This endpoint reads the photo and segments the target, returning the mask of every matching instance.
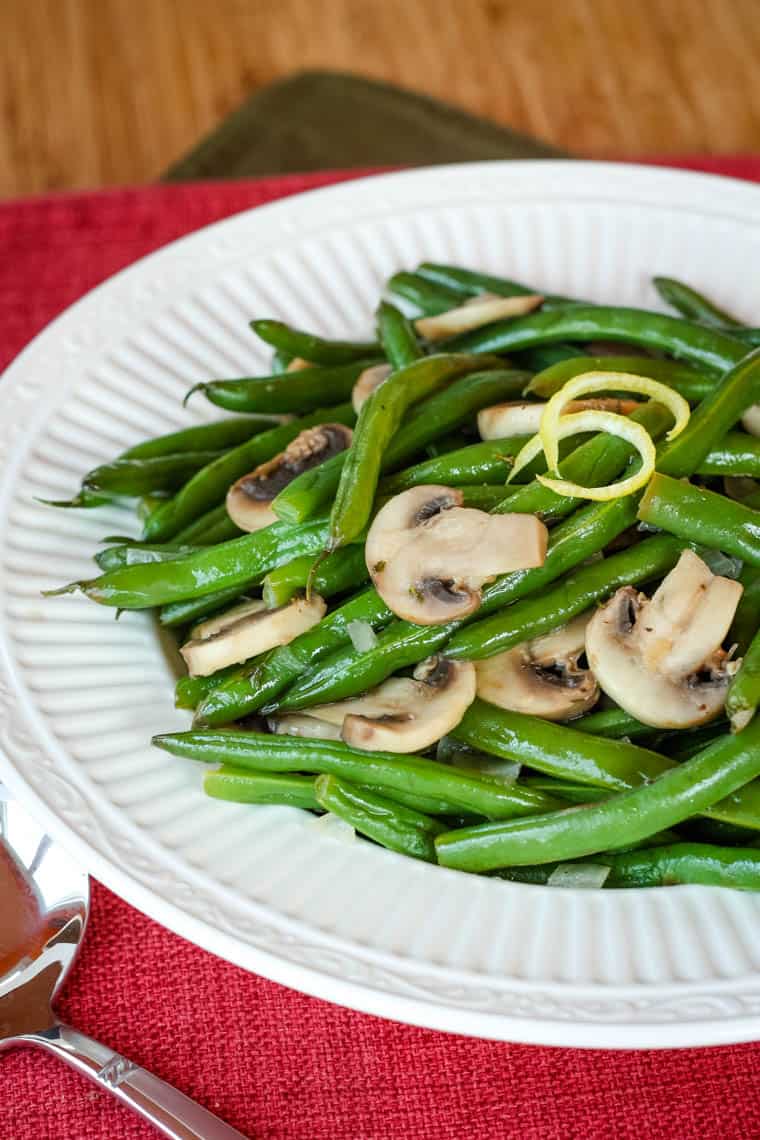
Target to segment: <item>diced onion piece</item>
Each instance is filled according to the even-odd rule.
[[[622,416],[599,411],[589,411],[568,416],[563,416],[558,425],[556,439],[560,440],[582,432],[606,432],[624,439],[635,447],[641,458],[641,468],[631,476],[606,486],[596,487],[587,487],[562,479],[556,479],[541,475],[537,476],[538,481],[557,494],[596,501],[607,501],[630,494],[642,487],[648,482],[655,470],[656,452],[652,439],[641,425]]]
[[[356,619],[349,622],[346,628],[354,649],[359,653],[366,652],[374,648],[377,644],[377,637],[372,627],[367,621]]]
[[[597,889],[602,888],[610,873],[611,867],[598,864],[584,863],[560,863],[551,873],[547,881],[547,885],[554,887],[589,889]]]
[[[436,341],[484,326],[495,321],[527,314],[542,304],[543,296],[536,294],[528,294],[519,296],[490,299],[474,298],[470,302],[434,316],[420,318],[414,322],[416,331],[428,341]]]
[[[685,428],[690,416],[690,405],[681,395],[667,385],[649,378],[628,373],[617,373],[602,371],[584,373],[567,381],[559,391],[548,401],[543,414],[539,431],[549,470],[556,472],[559,460],[559,424],[567,404],[581,396],[611,389],[637,393],[655,400],[667,408],[674,417],[674,425],[666,435],[667,441],[676,438]]]
[[[742,560],[733,556],[726,555],[722,551],[697,544],[694,544],[694,551],[698,556],[709,568],[712,574],[734,580],[739,578],[744,565]]]

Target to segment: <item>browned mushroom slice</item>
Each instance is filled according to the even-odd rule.
[[[478,431],[483,440],[503,439],[523,435],[534,435],[539,431],[541,419],[547,402],[512,401],[490,406],[482,409],[477,416]],[[627,416],[639,406],[637,401],[626,398],[606,397],[591,397],[569,402],[563,409],[566,414],[588,410],[601,410]]]
[[[275,718],[275,730],[331,739],[330,728],[338,732],[349,745],[365,750],[410,753],[428,748],[457,725],[475,697],[476,685],[474,666],[467,662],[453,662],[441,657],[432,657],[419,664],[411,677],[392,677],[363,696],[331,704],[311,707],[294,725],[292,717]]]
[[[352,405],[357,415],[370,395],[387,380],[392,371],[391,365],[382,363],[370,367],[362,371],[352,389]]]
[[[326,612],[326,602],[318,595],[312,594],[309,600],[299,597],[274,610],[267,610],[263,601],[252,602],[236,607],[212,621],[204,622],[193,630],[193,638],[180,649],[191,676],[207,676],[229,665],[241,663],[274,647],[286,644],[318,623]]]
[[[685,550],[677,564],[650,599],[629,586],[621,589],[593,616],[586,630],[586,648],[589,665],[604,692],[636,719],[658,728],[686,728],[706,723],[718,716],[724,705],[728,685],[740,662],[731,660],[721,646],[731,624],[743,588],[740,583],[713,574],[691,550]]]
[[[400,617],[422,625],[439,624],[468,615],[479,607],[482,586],[500,574],[544,564],[548,530],[537,517],[527,514],[491,514],[462,506],[462,492],[442,485],[420,485],[393,497],[378,513],[370,527],[365,548],[366,563],[376,589],[390,609]]]
[[[301,473],[318,465],[349,447],[352,439],[352,429],[340,424],[328,423],[306,429],[293,439],[286,449],[234,483],[227,494],[226,507],[231,520],[244,531],[252,532],[263,528],[277,519],[270,505],[278,493]]]
[[[475,662],[478,696],[493,704],[506,709],[527,713],[547,720],[567,720],[583,714],[595,704],[599,695],[599,687],[592,672],[580,666],[579,661],[585,650],[585,630],[591,615],[590,611],[580,615],[558,630],[488,658]]]
[[[462,305],[434,316],[418,318],[414,323],[416,331],[428,341],[437,341],[479,328],[493,322],[526,314],[532,311],[542,304],[543,296],[536,294],[526,294],[521,296],[505,297],[490,295],[484,299],[483,296],[474,297]]]

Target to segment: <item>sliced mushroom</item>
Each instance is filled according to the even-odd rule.
[[[753,404],[747,410],[741,418],[742,425],[749,434],[755,437],[760,437],[760,404]]]
[[[294,713],[270,717],[268,721],[268,727],[273,734],[282,734],[314,739],[341,740],[341,725],[311,715]]]
[[[342,424],[328,423],[306,429],[298,434],[286,449],[241,478],[229,488],[226,501],[227,512],[234,523],[244,531],[253,532],[271,524],[277,517],[271,508],[271,503],[278,493],[301,473],[318,465],[349,447],[352,439],[352,430]]]
[[[288,364],[286,368],[286,372],[291,372],[298,371],[313,367],[312,362],[300,357],[294,357]]]
[[[361,372],[352,390],[352,404],[357,416],[362,406],[373,392],[385,382],[393,371],[389,364],[382,363],[370,367]]]
[[[593,616],[586,630],[586,649],[589,665],[604,692],[636,719],[658,728],[685,728],[703,724],[715,718],[724,706],[728,684],[739,665],[720,647],[731,624],[742,590],[740,582],[714,575],[696,554],[687,549],[650,599],[632,587],[623,587]]]
[[[419,485],[392,498],[378,513],[369,529],[365,549],[366,564],[376,590],[396,615],[422,625],[435,625],[468,615],[479,607],[481,587],[499,574],[543,565],[548,537],[546,527],[536,516],[528,514],[491,514],[462,506],[462,491],[442,485]]]
[[[420,663],[411,678],[392,677],[361,697],[310,708],[306,716],[299,718],[301,722],[312,720],[323,727],[316,727],[300,723],[295,727],[305,735],[322,735],[328,726],[338,731],[345,743],[362,750],[410,753],[428,748],[457,725],[476,695],[476,680],[474,666],[468,662],[453,662],[441,657],[432,657]],[[276,731],[282,731],[282,721],[292,721],[283,730],[293,730],[292,717],[278,718]]]
[[[319,595],[312,594],[309,600],[299,597],[274,610],[267,610],[263,601],[252,602],[236,607],[217,618],[203,623],[193,630],[193,638],[180,649],[191,676],[207,676],[229,665],[241,663],[276,646],[284,645],[319,622],[326,612],[326,604]]]
[[[541,418],[546,407],[546,402],[535,402],[520,401],[502,403],[484,408],[478,413],[477,420],[479,434],[483,440],[504,439],[521,435],[533,435],[539,431]],[[605,397],[588,397],[590,398],[571,401],[565,406],[564,412],[569,413],[592,409],[607,411],[627,416],[638,407],[638,402],[627,398]]]
[[[482,295],[471,299],[462,305],[434,316],[419,318],[414,323],[416,331],[428,341],[436,341],[475,329],[499,320],[511,318],[529,313],[542,304],[544,298],[537,294],[527,294],[522,296],[502,297],[490,295],[484,299]]]
[[[499,707],[529,714],[548,720],[567,720],[583,714],[595,704],[599,696],[599,686],[591,671],[578,665],[585,650],[585,630],[591,615],[590,611],[578,616],[565,626],[548,634],[491,657],[475,662],[478,696]]]

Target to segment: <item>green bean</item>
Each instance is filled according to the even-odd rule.
[[[683,360],[716,373],[721,373],[736,365],[745,354],[746,348],[741,342],[724,333],[680,319],[637,309],[605,306],[579,305],[553,311],[544,309],[525,316],[494,323],[446,342],[447,351],[503,354],[559,341],[593,341],[599,339],[635,344],[645,348],[658,349],[679,360]]]
[[[274,512],[281,520],[294,524],[304,522],[325,509],[326,505],[333,499],[339,483],[342,470],[346,460],[347,452],[343,450],[315,467],[307,469],[297,476],[278,493],[271,505]]]
[[[454,381],[443,391],[429,397],[412,408],[404,423],[396,433],[381,461],[381,470],[389,471],[401,465],[424,448],[427,443],[446,434],[485,405],[519,396],[527,374],[510,370],[495,369],[471,374]],[[322,511],[335,496],[348,454],[344,452],[317,467],[298,476],[273,501],[273,510],[288,522],[301,522]]]
[[[150,515],[144,526],[144,538],[151,541],[166,541],[183,531],[201,515],[223,502],[230,485],[257,466],[279,453],[304,429],[325,422],[354,423],[354,413],[350,405],[344,404],[311,414],[258,435],[228,452],[201,470],[172,498]]]
[[[563,387],[567,381],[585,373],[593,371],[630,373],[647,377],[668,385],[691,402],[699,402],[715,387],[715,381],[708,375],[673,361],[632,356],[599,357],[589,356],[577,356],[554,364],[535,375],[526,389],[526,393],[548,399]],[[615,391],[613,383],[610,391]]]
[[[634,447],[622,438],[600,433],[575,448],[559,465],[559,472],[562,478],[586,486],[603,486],[619,475],[636,452]],[[507,494],[502,503],[496,508],[497,512],[538,514],[544,521],[555,520],[568,514],[582,501],[576,498],[560,494],[535,481]],[[650,401],[635,410],[629,418],[645,427],[649,434],[655,438],[663,433],[672,420],[671,414],[660,404]]]
[[[747,409],[760,398],[760,350],[745,356],[722,377],[720,381],[691,414],[688,424],[678,437],[658,447],[657,470],[676,477],[692,474],[719,443]],[[712,335],[711,330],[704,329],[705,334]]]
[[[751,566],[743,566],[739,576],[739,580],[743,586],[743,590],[728,637],[728,642],[737,644],[737,653],[740,657],[746,652],[760,626],[760,570]]]
[[[95,555],[95,561],[101,570],[106,572],[120,567],[155,562],[172,561],[196,552],[200,547],[171,543],[160,545],[151,545],[139,544],[122,544],[106,548]]]
[[[549,794],[573,804],[597,803],[610,797],[609,789],[546,777],[531,777],[521,778],[522,784],[535,790]]]
[[[435,263],[426,262],[420,265],[417,270],[418,275],[440,287],[445,287],[453,291],[461,297],[474,296],[487,291],[504,297],[534,294],[542,291],[508,279],[476,271]],[[544,304],[555,308],[581,303],[570,298],[558,295],[547,295]]]
[[[248,590],[260,584],[261,578],[260,573],[247,581],[244,585],[211,592],[205,595],[163,605],[159,612],[160,625],[168,627],[175,627],[193,623],[226,608],[234,602],[241,600]]]
[[[638,518],[642,521],[686,540],[722,551],[760,568],[760,513],[718,494],[658,473],[650,481],[639,504]]]
[[[379,637],[375,647],[361,654],[347,646],[331,654],[320,667],[313,667],[296,681],[277,704],[278,710],[293,710],[353,696],[376,685],[399,669],[413,665],[442,648],[453,634],[471,618],[441,626],[420,627],[410,622],[395,620]],[[542,567],[508,573],[484,589],[479,614],[487,613],[528,596],[552,582],[596,552],[629,526],[635,519],[636,503],[630,500],[619,499],[605,503],[596,503],[580,511],[552,532],[546,558]],[[552,628],[562,621],[557,619]]]
[[[474,622],[454,634],[446,649],[446,655],[456,659],[475,660],[491,656],[564,625],[577,615],[609,596],[622,586],[641,583],[666,574],[675,564],[684,544],[664,535],[651,538],[602,560],[580,567],[545,592],[522,600],[490,616]]]
[[[452,432],[431,442],[424,447],[424,454],[429,458],[433,458],[444,455],[451,451],[456,450],[468,445],[472,442],[472,435],[468,436],[464,430],[460,429]]]
[[[385,452],[409,407],[464,372],[474,371],[476,364],[471,357],[436,355],[419,360],[395,372],[369,397],[360,410],[351,447],[347,451],[330,517],[330,523],[326,551],[332,551],[355,540],[368,522]]]
[[[653,279],[653,284],[663,300],[684,317],[708,326],[727,329],[741,326],[741,322],[724,310],[720,308],[701,294],[678,280],[669,277],[659,276]]]
[[[199,599],[206,595],[238,586],[241,591],[257,576],[262,577],[270,569],[304,553],[315,553],[323,547],[328,533],[328,525],[323,518],[297,528],[277,522],[261,530],[213,547],[205,547],[193,554],[171,561],[118,568],[91,580],[72,583],[58,590],[50,591],[51,595],[80,591],[101,604],[127,609],[143,609],[178,601]]]
[[[251,439],[254,435],[277,426],[277,419],[270,414],[253,417],[231,417],[182,429],[165,435],[147,440],[128,449],[119,455],[118,459],[146,459],[187,452],[210,451],[222,451]]]
[[[338,816],[353,826],[355,830],[390,850],[430,862],[436,862],[433,838],[446,830],[440,822],[422,813],[400,805],[387,797],[361,789],[329,775],[321,775],[316,778],[315,787],[317,801],[326,810]]]
[[[197,724],[214,726],[229,723],[260,709],[269,703],[306,669],[350,642],[349,625],[356,621],[366,622],[375,630],[382,628],[393,616],[374,590],[369,589],[351,598],[310,629],[286,645],[275,649],[267,655],[239,667],[199,703],[196,714]]]
[[[175,490],[180,487],[195,473],[219,457],[220,451],[185,452],[148,458],[128,459],[121,458],[95,468],[86,475],[85,485],[91,490],[133,497],[137,497],[154,491]]]
[[[674,765],[667,757],[625,741],[592,735],[573,727],[542,720],[536,717],[496,707],[478,699],[467,710],[461,722],[451,733],[455,740],[505,759],[518,762],[557,779],[617,790],[654,778]]]
[[[280,375],[288,371],[288,367],[295,358],[289,353],[277,348],[272,354],[270,370],[272,375]]]
[[[534,373],[538,373],[563,361],[577,358],[584,355],[584,349],[579,345],[557,343],[540,346],[515,353],[511,358],[516,366],[526,369]]]
[[[497,486],[474,484],[459,485],[458,489],[462,496],[463,506],[489,512],[491,512],[502,505],[504,496],[503,487]]]
[[[323,407],[327,403],[344,401],[350,397],[353,387],[361,372],[379,362],[379,357],[371,357],[346,364],[322,367],[318,366],[305,368],[279,375],[210,381],[195,385],[188,393],[186,400],[196,391],[202,391],[208,400],[216,406],[239,412],[255,412],[267,409],[281,413],[295,412],[301,414]]]
[[[604,886],[611,887],[627,887],[664,886],[680,884],[695,884],[709,886],[725,886],[741,889],[757,889],[760,884],[760,852],[752,848],[727,848],[709,844],[680,843],[604,857],[605,864],[609,861],[611,872]]]
[[[603,885],[604,889],[613,888],[665,886],[684,884],[732,887],[736,889],[757,889],[760,885],[760,852],[752,848],[728,848],[710,844],[678,843],[658,845],[623,853],[595,855],[590,862],[610,868],[610,872]],[[499,876],[514,881],[545,885],[559,864],[548,864],[510,868],[498,872]],[[569,865],[583,867],[585,860],[580,860]]]
[[[651,736],[655,730],[651,726],[643,724],[631,716],[618,706],[593,712],[580,718],[573,722],[573,727],[595,736],[611,739],[629,738],[633,739],[644,736]]]
[[[665,772],[651,782],[614,795],[600,803],[536,816],[523,820],[501,821],[453,831],[438,837],[436,843],[438,858],[443,865],[469,871],[485,871],[504,866],[546,863],[582,857],[636,842],[704,811],[760,775],[760,721],[753,721],[742,733],[717,740],[685,763]]]
[[[320,810],[320,804],[316,797],[314,777],[247,770],[223,764],[219,769],[206,773],[204,777],[204,790],[207,795],[218,799],[241,803],[286,805],[309,810]]]
[[[432,316],[456,307],[461,303],[460,294],[441,286],[435,285],[416,274],[402,271],[395,274],[388,280],[387,287],[391,294],[404,299],[412,304],[419,315]]]
[[[530,436],[518,436],[513,438],[485,441],[469,445],[423,461],[382,480],[378,489],[380,494],[394,495],[408,488],[429,483],[440,483],[450,486],[457,486],[477,480],[489,484],[503,484],[521,447],[529,440]]]
[[[732,327],[727,330],[731,336],[744,343],[752,347],[760,347],[760,328],[754,327],[742,327],[734,328]]]
[[[153,743],[172,754],[196,760],[218,762],[255,770],[311,772],[336,776],[358,784],[372,785],[392,795],[395,789],[427,797],[436,803],[439,814],[455,814],[462,810],[495,819],[536,812],[556,803],[551,797],[480,774],[464,771],[417,756],[355,750],[340,742],[307,739],[226,729],[167,734],[153,737]]]
[[[310,586],[312,590],[326,598],[353,588],[361,587],[369,578],[362,544],[355,544],[329,555],[326,559],[314,558],[310,555],[301,556],[272,570],[264,577],[262,595],[268,608],[275,608],[286,604],[294,595]]]
[[[201,545],[214,545],[239,536],[244,533],[232,520],[227,512],[225,502],[207,511],[174,535],[172,542]]]
[[[175,685],[175,707],[195,710],[200,703],[216,688],[222,685],[226,679],[239,671],[239,666],[233,665],[206,676],[197,676],[183,675],[178,678]]]
[[[138,501],[136,507],[136,513],[139,521],[144,522],[154,510],[163,505],[170,496],[168,492],[156,492],[141,496]]]
[[[250,322],[250,326],[258,337],[274,348],[287,353],[292,357],[298,357],[317,365],[339,365],[376,354],[378,346],[375,342],[350,342],[326,339],[318,335],[293,329],[282,321],[267,319],[261,319]]]
[[[739,669],[730,684],[726,701],[726,710],[731,723],[732,731],[737,732],[742,731],[755,715],[760,701],[760,632],[757,632],[743,658]]]
[[[406,367],[423,355],[413,327],[407,318],[396,307],[385,301],[381,301],[377,311],[378,339],[389,362],[394,370]]]
[[[704,476],[730,475],[735,476],[760,477],[760,440],[743,432],[735,431],[727,434],[719,443],[714,446],[698,466],[697,473]]]

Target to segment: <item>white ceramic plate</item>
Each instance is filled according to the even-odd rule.
[[[171,677],[148,617],[128,613],[115,625],[112,612],[76,597],[42,600],[39,590],[91,573],[95,541],[130,524],[120,511],[61,512],[36,504],[33,496],[67,497],[85,470],[138,440],[215,414],[198,399],[184,412],[180,401],[188,385],[203,378],[264,371],[267,359],[246,326],[251,315],[272,315],[332,335],[365,333],[385,277],[426,257],[504,273],[550,290],[616,302],[655,306],[654,273],[680,275],[747,319],[760,312],[760,191],[753,186],[707,176],[628,166],[548,162],[507,162],[431,169],[379,177],[313,192],[231,218],[169,246],[112,279],[67,311],[20,355],[0,384],[0,776],[95,875],[141,909],[193,941],[249,969],[330,1000],[400,1020],[487,1037],[578,1046],[686,1046],[757,1038],[760,1028],[760,896],[707,888],[601,892],[529,887],[432,868],[361,842],[345,844],[322,833],[312,817],[293,809],[240,807],[206,800],[194,765],[151,749],[150,734],[184,726],[188,719],[173,709]]]

